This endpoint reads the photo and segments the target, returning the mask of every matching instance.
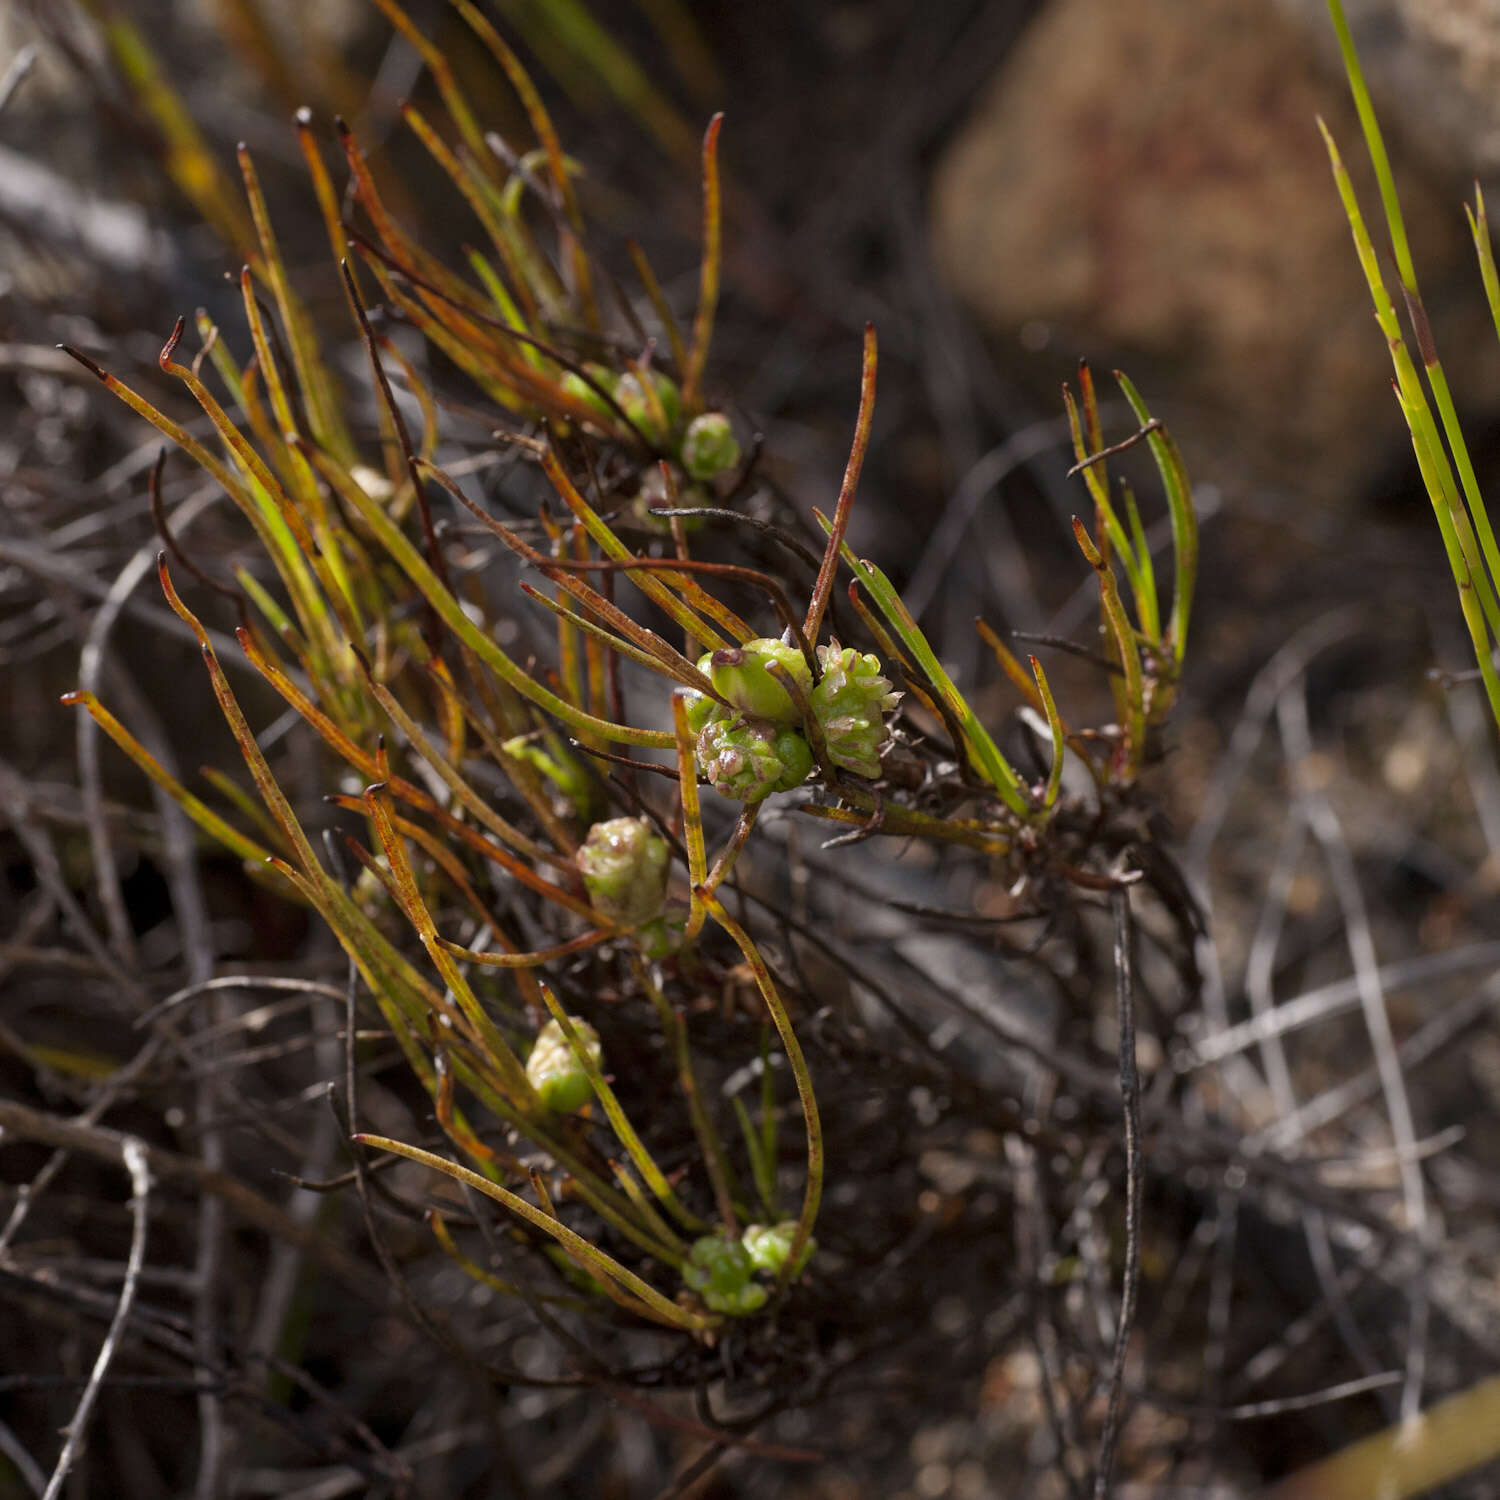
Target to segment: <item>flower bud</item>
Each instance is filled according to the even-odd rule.
[[[593,384],[577,372],[570,370],[564,373],[560,382],[561,389],[601,417],[613,422],[617,421],[617,414],[602,394],[600,390],[612,392],[616,378],[613,373],[605,367],[591,364],[584,367]]]
[[[775,791],[790,790],[804,782],[814,763],[808,743],[797,730],[753,719],[725,718],[711,720],[698,736],[697,751],[698,766],[720,794],[747,803],[759,802]]]
[[[637,946],[646,959],[655,962],[670,958],[681,952],[684,946],[688,912],[679,905],[664,910],[663,914],[641,926],[634,935]]]
[[[683,688],[682,693],[687,713],[687,723],[693,734],[697,736],[710,721],[728,716],[728,711],[714,699],[693,689]],[[705,653],[697,663],[698,670],[706,675],[710,673],[713,653]]]
[[[707,412],[694,419],[688,426],[681,444],[680,455],[683,468],[691,478],[706,482],[739,464],[741,449],[727,417],[718,412]]]
[[[698,1292],[709,1309],[735,1316],[743,1316],[758,1310],[768,1299],[767,1289],[752,1280],[753,1266],[749,1253],[740,1242],[715,1235],[697,1239],[691,1247],[688,1260],[683,1269],[683,1278],[689,1287]]]
[[[817,647],[823,675],[811,693],[810,705],[823,730],[831,762],[860,776],[875,779],[882,773],[879,752],[887,737],[885,714],[896,707],[902,695],[892,691],[892,683],[882,675],[878,657],[834,644]]]
[[[659,536],[672,536],[674,524],[682,527],[686,533],[701,529],[703,523],[700,518],[688,517],[668,518],[657,513],[662,510],[682,506],[693,506],[708,503],[696,489],[685,489],[681,476],[675,476],[674,485],[669,485],[659,465],[651,464],[639,471],[637,492],[630,500],[626,509],[616,513],[622,522],[627,516],[641,528]]]
[[[594,1096],[587,1074],[570,1047],[559,1023],[552,1019],[540,1031],[526,1063],[526,1076],[546,1107],[558,1113],[576,1112]],[[570,1015],[569,1020],[591,1060],[598,1066],[602,1061],[602,1049],[596,1029],[578,1017]]]
[[[767,664],[779,663],[807,694],[812,690],[811,672],[800,650],[777,639],[759,638],[737,647],[720,649],[710,654],[707,671],[718,693],[747,716],[785,724],[801,724],[802,716],[785,686],[766,672]]]
[[[789,1220],[773,1225],[751,1225],[743,1232],[742,1241],[755,1270],[774,1277],[780,1274],[789,1254],[796,1232],[796,1221]],[[810,1236],[803,1247],[793,1274],[800,1273],[816,1248],[816,1242]]]
[[[622,817],[595,824],[574,857],[592,904],[603,918],[623,926],[634,926],[656,917],[661,911],[665,893],[670,854],[667,844],[646,819]]]
[[[651,384],[649,393],[640,375],[632,371],[620,377],[613,393],[621,408],[644,437],[657,448],[666,446],[681,421],[681,398],[677,387],[671,379],[660,372],[651,371],[647,373]]]
[[[798,730],[789,727],[779,729],[775,734],[773,744],[783,769],[774,789],[779,792],[793,790],[802,785],[814,768],[814,755],[808,742]]]

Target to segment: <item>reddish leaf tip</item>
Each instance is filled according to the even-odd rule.
[[[102,382],[108,383],[109,379],[107,372],[91,359],[75,348],[66,344],[58,344],[56,347],[84,366]]]
[[[158,357],[159,366],[164,370],[169,367],[182,337],[185,326],[185,318],[179,315],[169,336]]]

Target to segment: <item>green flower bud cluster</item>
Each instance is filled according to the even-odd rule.
[[[560,388],[603,419],[614,421],[622,411],[644,438],[656,448],[668,451],[675,457],[690,480],[705,484],[738,465],[742,450],[728,418],[720,411],[705,412],[684,425],[681,393],[675,382],[663,372],[630,370],[622,375],[598,363],[584,365],[584,374],[570,370],[561,377]],[[606,398],[605,393],[614,398],[618,412]]]
[[[785,1220],[773,1225],[751,1225],[744,1231],[742,1242],[756,1270],[772,1277],[779,1276],[790,1253],[797,1226],[795,1220]],[[811,1236],[803,1246],[792,1275],[800,1274],[816,1248],[816,1241]]]
[[[822,727],[832,763],[862,777],[877,779],[881,771],[879,752],[887,737],[885,715],[897,707],[902,694],[892,691],[892,683],[882,675],[880,661],[875,655],[840,646],[836,642],[816,648],[823,676],[811,695],[812,710]]]
[[[801,784],[813,766],[812,752],[800,730],[802,714],[787,686],[767,669],[775,663],[798,686],[824,735],[832,763],[871,780],[881,774],[879,751],[887,737],[885,717],[900,702],[875,655],[832,644],[817,647],[822,676],[815,687],[802,652],[784,641],[764,638],[704,655],[697,664],[729,707],[701,694],[693,694],[688,703],[688,721],[696,736],[699,768],[720,793],[748,803]]]
[[[600,390],[613,393],[617,377],[612,371],[601,365],[588,364],[583,367],[589,379],[573,370],[566,371],[559,382],[563,391],[606,420],[615,420],[616,414]]]
[[[741,449],[728,418],[720,412],[707,412],[694,419],[688,426],[680,444],[679,454],[682,467],[691,479],[705,483],[735,468],[740,463]]]
[[[796,789],[806,778],[815,764],[807,740],[795,729],[753,719],[724,717],[712,719],[699,734],[696,749],[699,768],[718,792],[735,800],[755,804],[774,792]]]
[[[679,906],[666,907],[665,898],[670,861],[670,848],[647,820],[623,817],[595,824],[574,857],[593,907],[605,920],[635,928],[634,940],[644,956],[654,962],[671,957],[682,949],[687,913]]]
[[[696,735],[696,757],[700,771],[721,794],[748,803],[759,802],[775,791],[791,790],[802,783],[814,766],[811,749],[797,727],[802,718],[785,686],[766,671],[772,662],[782,665],[806,693],[811,687],[811,674],[799,650],[775,639],[757,639],[740,646],[706,653],[697,664],[727,703],[694,692],[688,696],[688,724]]]
[[[694,1241],[683,1269],[683,1279],[690,1288],[697,1292],[710,1310],[736,1316],[745,1316],[759,1309],[768,1299],[768,1289],[752,1280],[754,1266],[749,1253],[740,1241],[718,1236],[707,1236]]]
[[[559,1023],[552,1019],[539,1032],[527,1061],[525,1070],[527,1078],[547,1108],[558,1113],[572,1113],[582,1108],[594,1095],[586,1072],[573,1052]],[[580,1017],[570,1016],[569,1020],[590,1059],[597,1065],[602,1064],[602,1047],[596,1030]]]
[[[619,377],[612,392],[621,409],[646,439],[657,448],[668,446],[680,427],[682,414],[681,397],[676,384],[664,374],[653,370],[646,372],[646,378],[632,371]]]
[[[799,648],[776,639],[762,638],[749,641],[742,646],[710,652],[698,665],[709,677],[718,693],[745,716],[767,720],[781,725],[799,725],[802,721],[802,715],[786,687],[769,674],[767,668],[774,663],[782,669],[806,695],[812,691],[811,671]]]
[[[787,1221],[773,1226],[751,1225],[738,1241],[722,1235],[701,1237],[692,1244],[682,1278],[710,1310],[733,1316],[746,1316],[758,1310],[768,1301],[769,1288],[754,1279],[757,1274],[776,1279],[784,1268],[796,1228],[795,1222]],[[810,1238],[798,1260],[796,1271],[800,1272],[816,1247]]]
[[[674,458],[686,477],[686,493],[679,498],[688,505],[712,503],[702,488],[737,467],[743,454],[728,417],[717,411],[704,412],[685,424],[681,392],[673,380],[660,371],[631,369],[623,375],[601,364],[590,363],[577,370],[566,371],[559,382],[563,390],[599,418],[602,429],[614,427],[622,411],[642,437],[655,449]],[[645,469],[631,510],[643,527],[665,533],[666,523],[651,512],[668,502],[668,488],[654,468]],[[690,529],[700,523],[689,518],[685,523]],[[675,488],[681,492],[685,483],[679,478]]]
[[[592,905],[604,919],[622,926],[636,926],[661,916],[671,855],[667,844],[645,818],[622,817],[594,824],[576,854],[576,862]]]
[[[674,905],[652,920],[642,925],[634,935],[635,943],[644,957],[653,962],[669,958],[679,953],[684,947],[688,911],[680,905]]]

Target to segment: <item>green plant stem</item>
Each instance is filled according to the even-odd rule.
[[[704,899],[712,917],[737,945],[751,970],[775,1025],[794,1076],[804,1119],[807,1148],[807,1180],[796,1230],[776,1286],[779,1292],[793,1279],[803,1250],[811,1237],[821,1199],[824,1169],[824,1148],[821,1122],[811,1076],[800,1044],[787,1011],[765,961],[749,935],[730,916],[716,896],[706,895]]]
[[[693,1233],[702,1233],[708,1226],[682,1204],[661,1170],[630,1122],[602,1071],[550,988],[544,984],[542,990],[544,1002],[563,1034],[576,1062],[586,1075],[616,1136],[653,1194],[661,1201],[684,1228]],[[676,1236],[670,1236],[666,1243],[673,1243]]]
[[[699,792],[697,763],[694,740],[688,720],[687,697],[681,692],[674,692],[671,701],[678,768],[678,781],[685,847],[687,852],[691,895],[690,912],[684,935],[686,941],[695,941],[702,928],[707,913],[697,892],[707,875],[706,847]]]
[[[539,684],[514,662],[469,617],[451,591],[444,586],[416,548],[379,505],[357,485],[348,482],[313,448],[307,453],[323,475],[365,521],[390,556],[437,613],[443,622],[502,682],[586,738],[592,735],[618,743],[666,749],[674,743],[671,734],[612,723],[585,713]]]
[[[893,585],[876,564],[848,556],[857,577],[872,596],[888,624],[905,645],[961,728],[964,744],[958,748],[966,753],[977,773],[992,786],[1006,807],[1020,819],[1029,821],[1035,814],[1021,781],[942,666]],[[831,530],[828,519],[818,514],[819,523]]]
[[[1043,807],[1050,808],[1055,804],[1060,787],[1066,749],[1065,733],[1053,693],[1039,661],[1035,656],[1028,655],[1028,659],[1035,677],[1037,689],[1044,704],[1052,743],[1052,761],[1042,800]]]
[[[700,286],[692,340],[683,374],[682,394],[684,408],[690,415],[699,409],[702,380],[713,330],[719,291],[722,252],[721,237],[721,187],[717,149],[723,114],[718,112],[709,121],[702,144],[703,218],[703,241],[700,265]]]
[[[1162,428],[1156,425],[1147,432],[1147,440],[1167,497],[1174,550],[1174,579],[1173,602],[1166,635],[1175,659],[1180,666],[1185,654],[1191,608],[1195,591],[1199,554],[1198,522],[1186,469],[1174,439]],[[1145,430],[1153,420],[1135,385],[1120,371],[1114,371],[1115,379]],[[1147,571],[1151,567],[1149,552],[1144,552],[1144,537],[1138,538]]]
[[[865,327],[861,375],[861,392],[854,436],[826,546],[803,626],[804,633],[810,643],[816,646],[823,619],[832,591],[872,427],[878,365],[878,343],[874,324]]]
[[[354,1143],[397,1154],[442,1173],[491,1198],[535,1228],[550,1236],[595,1277],[612,1282],[649,1311],[648,1315],[667,1326],[696,1331],[717,1325],[717,1318],[692,1313],[663,1296],[642,1279],[556,1219],[515,1194],[479,1174],[422,1149],[378,1135],[361,1132],[352,1137]]]
[[[1081,520],[1075,516],[1072,523],[1075,537],[1088,562],[1095,571],[1099,585],[1102,611],[1114,638],[1125,681],[1126,723],[1123,727],[1125,736],[1125,768],[1128,775],[1137,769],[1144,750],[1146,713],[1144,680],[1136,638],[1125,612],[1112,571],[1101,551],[1090,538]]]
[[[705,1107],[693,1067],[686,1020],[680,1012],[675,1012],[658,985],[653,980],[643,960],[637,955],[634,966],[635,978],[655,1007],[677,1069],[678,1083],[687,1105],[692,1125],[712,1187],[720,1222],[728,1227],[736,1224],[734,1176],[722,1141]]]

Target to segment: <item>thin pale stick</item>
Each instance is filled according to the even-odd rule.
[[[132,1238],[121,1292],[107,1333],[67,1430],[65,1442],[42,1500],[57,1500],[75,1460],[101,1386],[117,1350],[134,1302],[143,1266],[147,1231],[149,1197],[152,1181],[146,1146],[136,1138],[127,1136],[121,1140],[121,1159],[131,1180],[132,1192],[130,1210],[133,1223]]]

